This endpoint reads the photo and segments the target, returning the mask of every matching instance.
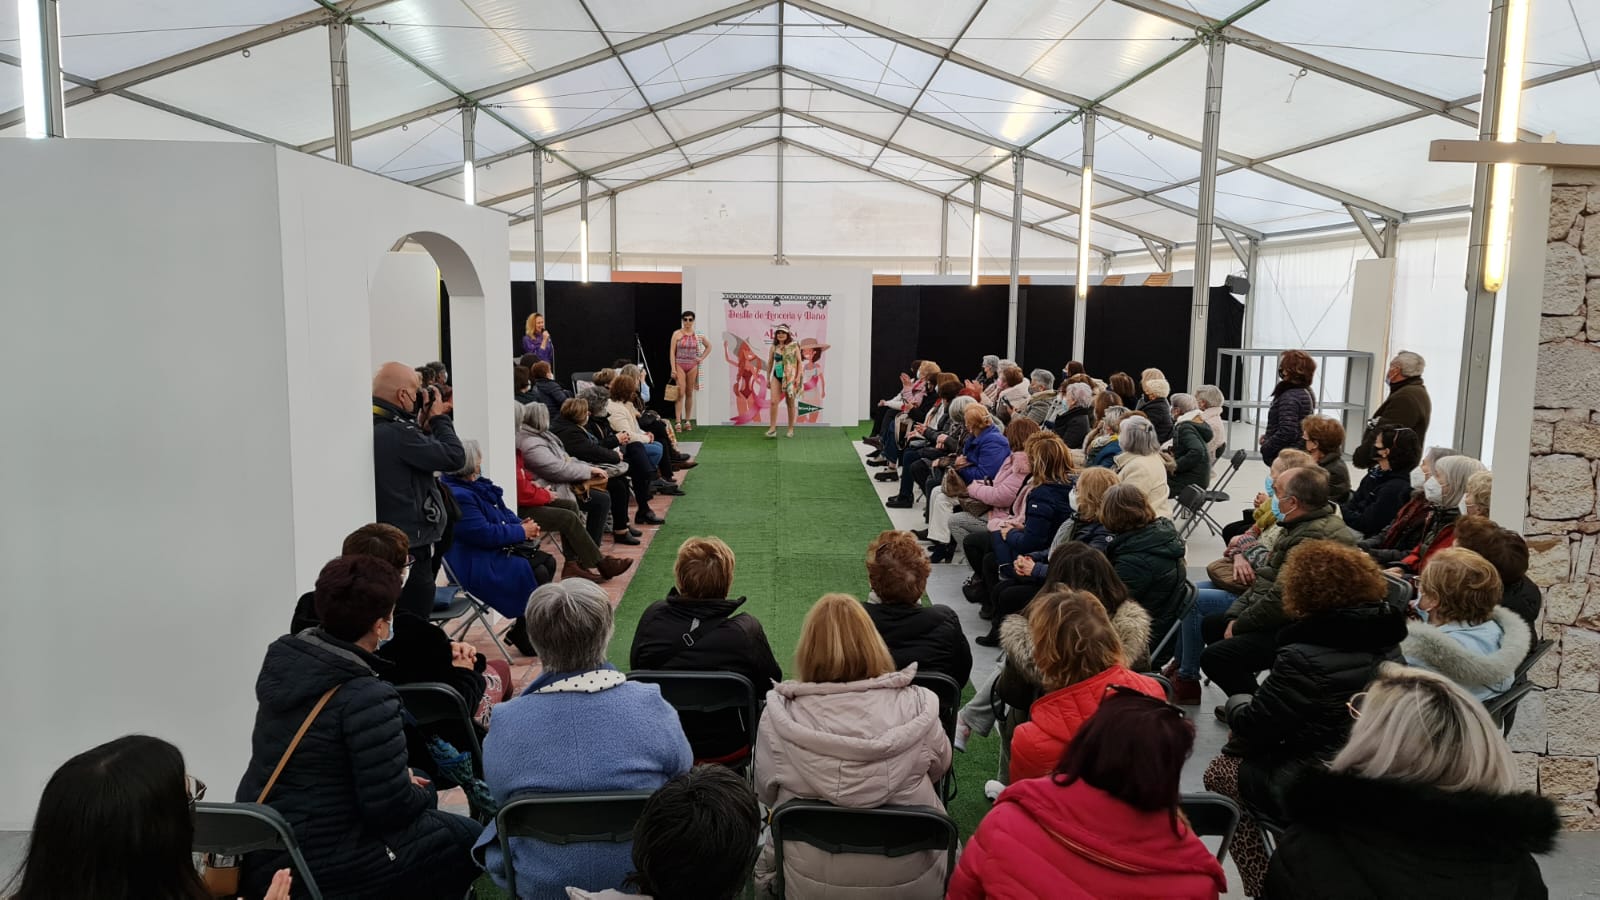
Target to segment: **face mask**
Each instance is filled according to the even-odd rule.
[[[1281,509],[1278,497],[1274,494],[1271,498],[1270,505],[1272,515],[1277,523],[1284,524],[1286,517]]]
[[[1424,485],[1425,477],[1420,467],[1412,470],[1410,474],[1410,481],[1413,489],[1421,489]]]
[[[1429,503],[1437,505],[1442,499],[1442,489],[1438,481],[1430,477],[1423,483],[1423,489],[1425,496]]]
[[[380,649],[392,640],[394,635],[394,618],[392,614],[387,620],[387,636],[379,639],[376,647]]]
[[[1418,604],[1413,606],[1421,621],[1426,624],[1429,620],[1429,612]]]
[[[1264,492],[1269,496],[1275,496],[1275,489],[1272,477],[1268,476],[1265,480]]]

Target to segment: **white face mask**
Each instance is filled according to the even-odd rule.
[[[1429,503],[1437,505],[1442,501],[1442,487],[1436,479],[1429,477],[1422,486],[1425,496]]]
[[[1424,487],[1425,476],[1420,467],[1413,469],[1410,474],[1410,481],[1413,489],[1420,489]]]

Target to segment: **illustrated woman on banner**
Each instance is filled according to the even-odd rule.
[[[732,376],[731,381],[735,405],[735,414],[729,424],[742,425],[757,422],[765,408],[766,378],[762,371],[760,358],[746,340],[726,330],[723,335],[725,358],[730,367]]]
[[[781,402],[786,402],[788,415],[787,437],[794,437],[794,426],[797,416],[797,402],[801,387],[801,364],[800,353],[789,326],[781,324],[774,328],[766,370],[771,397],[770,404],[770,427],[766,433],[766,437],[776,437],[778,410]]]
[[[693,431],[695,392],[699,389],[700,366],[710,352],[709,339],[695,331],[696,313],[687,309],[681,316],[682,327],[672,334],[670,356],[673,362],[672,381],[676,388],[677,396],[675,400],[677,419],[675,426],[676,431]]]
[[[829,345],[820,343],[814,338],[807,337],[799,342],[801,361],[802,382],[799,407],[802,423],[818,423],[826,395],[826,389],[823,365],[821,361],[823,351],[829,349]]]

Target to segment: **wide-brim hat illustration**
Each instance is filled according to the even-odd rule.
[[[830,349],[830,345],[820,343],[814,338],[808,337],[801,340],[799,344],[799,349],[803,350],[808,349],[823,351]]]

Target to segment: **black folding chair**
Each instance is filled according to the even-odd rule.
[[[962,687],[951,677],[942,673],[930,672],[920,672],[913,677],[913,684],[927,689],[934,693],[938,701],[940,719],[948,738],[953,742],[957,726],[957,718],[961,702]],[[954,772],[954,755],[951,767],[940,780],[937,786],[941,797],[947,804],[957,796],[957,787]]]
[[[726,763],[730,768],[749,770],[760,714],[759,700],[754,687],[748,678],[741,674],[729,672],[696,671],[638,670],[627,673],[628,680],[657,685],[666,701],[678,712],[710,713],[732,710],[738,711],[745,744],[745,756]]]
[[[1515,709],[1526,696],[1538,687],[1528,680],[1518,680],[1505,692],[1486,701],[1484,706],[1493,721],[1505,732],[1509,732],[1514,719]]]
[[[775,856],[776,895],[784,897],[784,843],[791,841],[800,842],[832,854],[843,853],[867,854],[895,858],[922,851],[943,850],[946,857],[945,888],[955,868],[959,838],[956,823],[943,811],[921,806],[886,806],[864,809],[843,808],[819,801],[796,799],[780,804],[770,816],[771,839]]]
[[[480,624],[510,665],[516,665],[512,656],[492,627],[488,617],[491,607],[466,589],[455,575],[449,563],[441,559],[442,569],[448,582],[446,586],[436,588],[436,608],[428,615],[431,621],[449,630],[445,623],[461,619],[460,623],[450,635],[452,640],[461,641],[475,622]],[[441,609],[437,599],[445,597],[447,591],[449,598],[449,605]]]
[[[573,394],[576,395],[586,388],[594,384],[594,377],[596,373],[593,371],[585,371],[583,372],[574,372],[571,377],[572,389]]]
[[[1180,493],[1179,504],[1190,510],[1190,515],[1179,537],[1187,538],[1197,522],[1204,522],[1211,533],[1221,535],[1222,527],[1208,512],[1210,506],[1219,502],[1227,502],[1230,498],[1226,489],[1248,456],[1244,450],[1239,450],[1233,454],[1226,469],[1218,475],[1210,489],[1201,491],[1192,500],[1193,506],[1186,506],[1184,498],[1189,492],[1188,488]]]
[[[420,726],[454,724],[465,737],[469,745],[465,749],[473,755],[475,771],[482,771],[483,753],[475,722],[462,695],[447,684],[435,682],[420,682],[395,686],[405,707]]]
[[[225,856],[238,857],[250,852],[272,850],[287,852],[291,860],[296,890],[304,889],[314,900],[322,900],[322,895],[304,858],[292,829],[280,813],[266,805],[251,803],[216,803],[203,802],[195,804],[193,813],[194,833],[192,848],[194,852]]]
[[[1205,490],[1196,485],[1191,484],[1185,486],[1174,499],[1175,512],[1180,540],[1185,540],[1208,515],[1204,510],[1207,504]]]
[[[517,897],[511,838],[528,838],[563,846],[575,843],[626,843],[632,840],[635,825],[653,791],[619,791],[615,792],[527,793],[512,796],[496,816],[496,825],[508,895]]]
[[[1164,655],[1170,643],[1175,645],[1179,631],[1185,618],[1197,604],[1198,590],[1191,580],[1184,579],[1178,589],[1181,596],[1175,605],[1176,617],[1158,643],[1150,651],[1150,666],[1159,668],[1166,660]]]
[[[1180,809],[1197,835],[1203,837],[1220,837],[1221,840],[1215,856],[1220,863],[1225,860],[1241,816],[1241,810],[1238,804],[1226,796],[1211,792],[1183,793],[1180,797]]]

